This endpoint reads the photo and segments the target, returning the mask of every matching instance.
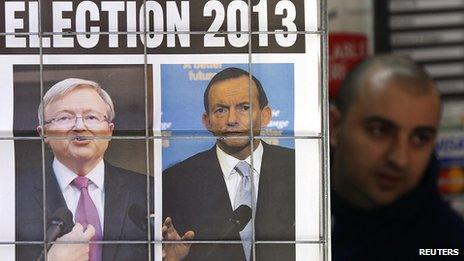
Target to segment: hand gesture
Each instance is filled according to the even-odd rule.
[[[82,224],[76,223],[72,230],[68,233],[64,235],[56,240],[58,242],[65,242],[70,241],[74,242],[69,244],[61,243],[57,243],[52,246],[48,252],[47,257],[48,261],[85,261],[89,260],[89,245],[88,241],[95,235],[95,229],[90,223],[84,231]],[[75,241],[80,242],[88,242],[86,243],[74,243]]]
[[[163,246],[163,259],[166,261],[178,261],[184,259],[188,255],[191,244],[189,243],[164,243]],[[194,237],[194,231],[187,231],[181,238],[173,225],[172,220],[169,216],[163,223],[162,232],[163,240],[176,241],[192,240]]]

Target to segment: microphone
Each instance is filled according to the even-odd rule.
[[[54,241],[59,237],[63,236],[71,231],[74,224],[73,221],[73,217],[71,212],[68,208],[64,207],[59,207],[54,213],[51,218],[47,229],[45,238],[47,243]],[[44,259],[45,252],[42,249],[41,255],[35,260],[40,261]],[[46,249],[47,251],[51,248],[52,244],[47,244]]]
[[[252,216],[252,210],[249,206],[245,205],[240,205],[240,206],[236,208],[229,219],[228,225],[227,228],[223,234],[220,238],[220,240],[228,239],[232,239],[236,234],[243,230],[250,220]]]
[[[235,239],[234,237],[243,230],[250,220],[252,216],[252,209],[247,205],[241,205],[236,208],[230,217],[226,229],[222,235],[219,240],[228,240]],[[204,258],[208,258],[217,248],[218,244],[214,244],[206,254]]]
[[[151,231],[153,232],[154,230],[154,215],[153,213],[148,216],[147,215],[147,213],[146,208],[141,206],[141,205],[135,203],[130,206],[128,213],[128,215],[131,221],[139,228],[143,231],[147,231],[147,217],[150,217],[149,218],[149,222]]]

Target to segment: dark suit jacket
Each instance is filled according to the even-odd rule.
[[[233,212],[226,186],[216,153],[216,148],[214,147],[209,150],[197,154],[167,169],[163,175],[163,217],[172,216],[174,225],[182,235],[186,230],[193,230],[195,234],[195,240],[219,240],[226,229],[229,218]],[[295,239],[295,183],[295,161],[294,150],[266,144],[262,141],[264,147],[259,184],[255,226],[255,240],[260,241],[291,241]],[[201,244],[193,245],[187,260],[245,260],[242,244],[217,245],[208,257],[204,256],[213,248],[211,244]],[[256,244],[256,260],[294,260],[295,252],[293,244]],[[232,240],[240,240],[239,234],[236,233]]]
[[[109,240],[114,241],[127,240],[148,241],[147,232],[140,229],[128,217],[128,208],[135,203],[146,207],[146,176],[112,166],[105,161],[105,192],[104,231],[103,240]],[[30,173],[18,173],[16,181],[16,241],[36,241],[43,242],[44,238],[43,227],[43,205],[42,172],[36,169]],[[148,260],[147,244],[116,244],[103,244],[103,260]],[[65,201],[49,163],[46,179],[47,193],[46,215],[47,225],[55,210],[66,205]],[[34,260],[39,255],[43,248],[43,244],[27,245],[16,245],[16,260]],[[149,179],[151,185],[153,180]]]

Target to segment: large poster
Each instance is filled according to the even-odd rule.
[[[4,207],[0,220],[1,260],[27,260],[64,253],[89,243],[90,258],[99,257],[103,260],[166,260],[181,252],[180,258],[192,260],[326,260],[329,256],[328,188],[327,179],[327,138],[324,134],[325,76],[323,49],[327,29],[322,27],[323,4],[316,0],[295,1],[285,0],[222,1],[216,0],[187,1],[4,1],[0,3],[0,90],[0,150],[4,181],[0,194]]]

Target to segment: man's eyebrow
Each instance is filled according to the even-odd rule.
[[[57,113],[70,113],[74,114],[76,112],[70,109],[63,109],[56,112]],[[88,108],[90,109],[86,109],[82,110],[83,113],[92,112],[101,113],[97,110],[93,109]]]
[[[385,118],[377,116],[371,116],[362,120],[363,124],[367,124],[365,125],[379,123],[390,126],[391,127],[397,127],[398,125],[394,122]],[[415,133],[416,132],[429,132],[435,135],[438,131],[436,127],[434,126],[418,126],[414,128]]]
[[[103,113],[99,111],[92,109],[85,109],[87,110],[83,110],[84,115],[86,113],[92,113],[105,114],[106,112]]]
[[[65,110],[61,110],[54,113],[53,115],[57,115],[63,113],[64,113],[74,114],[74,112],[70,110],[64,109]]]
[[[363,125],[364,124],[368,124],[379,123],[391,126],[392,127],[396,127],[397,125],[396,123],[392,121],[382,117],[378,116],[371,116],[362,120]]]
[[[434,135],[436,135],[438,131],[436,127],[430,126],[419,126],[414,129],[414,132],[428,132]]]
[[[227,108],[231,106],[221,103],[215,103],[217,104],[213,104],[212,108],[220,107],[224,107]]]

